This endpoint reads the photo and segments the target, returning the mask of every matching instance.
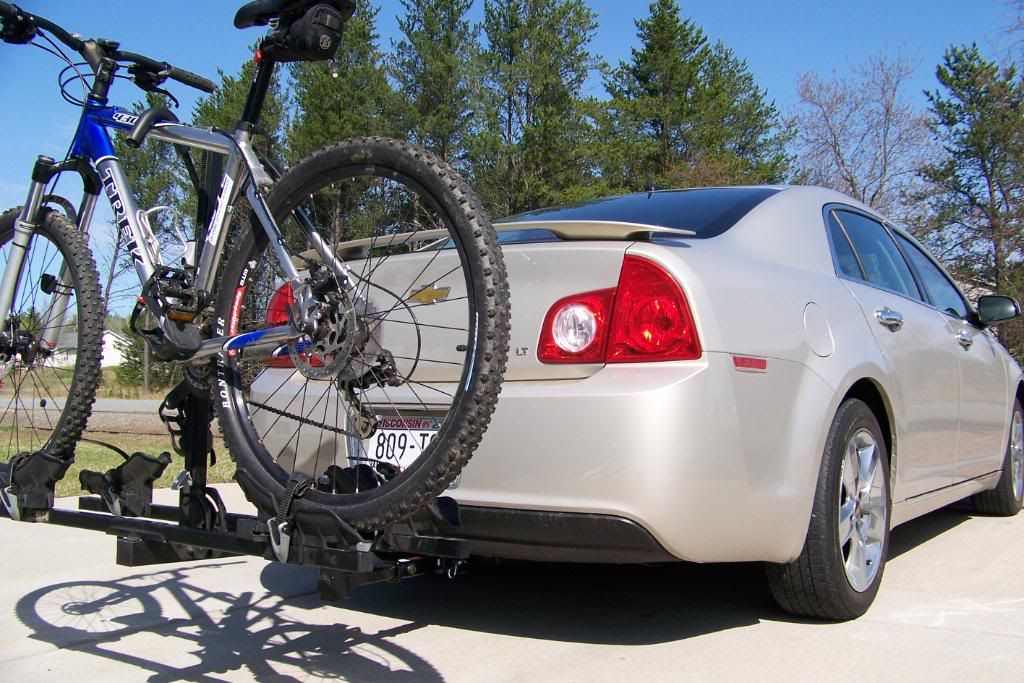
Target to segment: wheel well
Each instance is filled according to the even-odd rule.
[[[864,378],[858,381],[848,391],[844,399],[855,398],[864,402],[872,411],[879,423],[890,460],[890,468],[896,456],[893,449],[893,433],[889,405],[879,388],[872,380]],[[1018,387],[1018,396],[1024,395],[1024,384]]]

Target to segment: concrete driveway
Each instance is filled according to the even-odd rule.
[[[114,540],[94,532],[0,520],[5,571],[0,586],[0,680],[19,681],[334,680],[370,681],[825,680],[1024,680],[1024,515],[1011,519],[978,517],[965,507],[940,511],[894,530],[891,556],[878,600],[866,616],[848,624],[820,624],[790,619],[775,608],[756,565],[683,565],[667,567],[599,567],[513,563],[477,567],[453,580],[435,575],[358,589],[342,604],[322,604],[315,592],[316,570],[238,558],[128,569],[114,565]]]

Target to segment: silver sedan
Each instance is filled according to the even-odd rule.
[[[1002,515],[1017,514],[1024,498],[1024,441],[1021,370],[991,332],[992,325],[1020,314],[1017,301],[996,295],[969,302],[937,262],[914,239],[847,195],[811,187],[739,187],[669,191],[626,195],[518,215],[499,224],[512,291],[512,351],[498,409],[474,458],[449,493],[458,503],[460,528],[475,555],[578,562],[764,561],[773,593],[783,608],[796,614],[833,619],[855,618],[868,609],[880,585],[891,527],[971,495],[979,511]],[[318,469],[328,463],[344,465],[356,451],[400,463],[419,454],[434,432],[430,414],[416,415],[414,400],[401,416],[379,416],[379,429],[363,442],[319,440],[315,454],[286,442],[292,430],[280,427],[278,450],[293,468]],[[251,387],[268,404],[289,404],[305,379],[282,369],[265,372]],[[439,286],[415,293],[426,312],[460,292]]]

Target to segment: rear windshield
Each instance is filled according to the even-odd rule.
[[[708,188],[637,193],[603,198],[575,204],[536,210],[516,215],[496,222],[506,223],[517,222],[578,220],[623,222],[694,231],[697,238],[710,238],[724,233],[761,202],[778,192],[778,188],[758,187],[731,187],[727,188]]]

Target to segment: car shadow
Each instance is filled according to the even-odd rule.
[[[965,501],[960,501],[905,523],[893,529],[890,540],[888,561],[891,561],[916,548],[920,545],[966,522],[976,514],[972,504]]]
[[[594,644],[643,645],[670,642],[756,624],[763,619],[789,620],[775,605],[767,587],[762,566],[758,563],[701,565],[688,563],[640,566],[550,564],[509,561],[497,563],[473,561],[452,580],[440,575],[427,575],[395,584],[379,584],[357,588],[339,605],[346,609],[426,625],[536,639]],[[316,570],[277,565],[266,568],[264,577],[288,572],[291,581],[315,582]]]

